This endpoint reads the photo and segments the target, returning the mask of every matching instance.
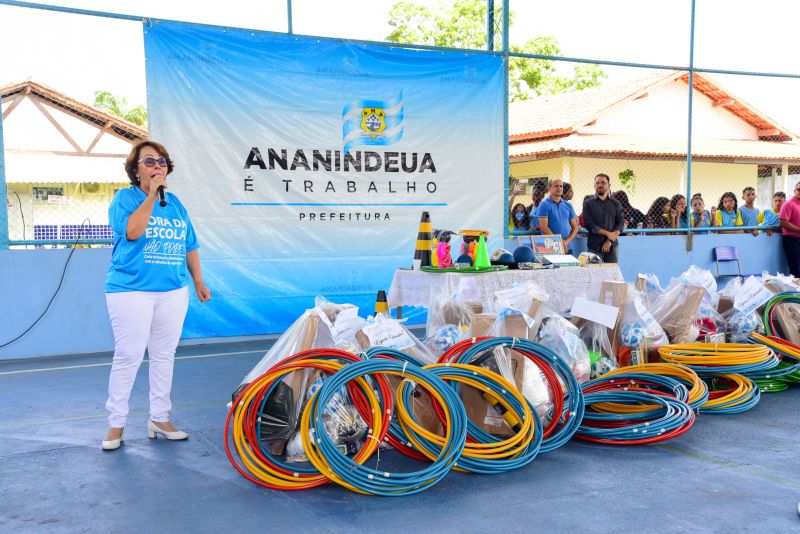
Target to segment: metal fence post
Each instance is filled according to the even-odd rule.
[[[0,207],[0,250],[5,250],[9,248],[9,234],[7,200],[7,186],[5,177],[4,156],[3,133],[2,122],[2,116],[0,116],[0,197],[3,201]],[[0,96],[0,104],[2,104],[2,99]]]
[[[288,34],[292,34],[293,32],[292,8],[292,0],[287,0],[287,10],[288,30]]]
[[[686,197],[687,205],[687,225],[689,226],[687,235],[691,235],[690,213],[691,199],[692,158],[692,139],[693,101],[694,59],[695,12],[695,4],[696,0],[692,0],[691,5],[690,40],[690,55],[689,60],[688,83],[689,87],[688,96],[688,128],[687,151],[687,193]]]
[[[503,235],[505,235],[509,222],[510,213],[506,206],[509,193],[509,179],[510,175],[508,138],[509,122],[509,37],[509,0],[503,0],[502,25],[502,51],[503,73],[503,110],[504,132],[503,142],[504,164],[504,193],[503,204],[504,220]]]
[[[487,0],[487,50],[492,51],[494,50],[494,0]]]

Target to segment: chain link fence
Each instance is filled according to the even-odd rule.
[[[0,6],[0,18],[13,21],[0,36],[0,100],[2,104],[3,138],[8,236],[12,248],[46,248],[70,246],[108,246],[113,238],[108,219],[108,208],[115,191],[130,186],[123,165],[133,143],[147,136],[146,123],[140,126],[142,115],[136,106],[144,101],[144,67],[140,22],[117,20],[9,6]],[[135,87],[121,87],[117,79],[129,80],[136,71],[141,73],[141,102],[128,102],[126,95],[136,91]],[[106,73],[108,81],[89,90],[78,81],[89,71]],[[38,37],[45,26],[50,33],[47,46]]]
[[[757,225],[775,221],[764,213],[775,209],[775,193],[791,192],[800,175],[800,145],[796,143],[800,112],[791,99],[800,92],[800,78],[694,72],[692,78],[691,155],[689,159],[689,75],[686,71],[599,64],[599,86],[580,89],[563,81],[578,74],[581,62],[534,59],[525,64],[512,57],[513,76],[540,71],[560,82],[540,85],[541,97],[529,90],[529,99],[509,105],[509,176],[506,219],[508,231],[528,231],[538,223],[530,208],[547,194],[547,181],[557,178],[565,181],[565,194],[580,216],[584,198],[594,194],[593,179],[598,172],[609,176],[614,196],[624,205],[628,232],[711,224],[723,210],[722,196],[731,192],[745,222],[752,222],[744,191],[752,186],[755,198],[752,204],[763,216]],[[140,22],[100,18],[0,5],[0,16],[16,22],[0,39],[4,69],[0,72],[9,240],[16,246],[65,246],[75,240],[110,243],[107,208],[116,190],[129,186],[121,166],[131,144],[147,135],[145,128],[124,120],[125,111],[144,101],[144,60]],[[568,1],[531,9],[527,3],[511,1],[511,11],[517,10],[509,37],[516,50],[538,50],[542,53],[652,64],[684,65],[689,54],[690,2],[676,2],[655,8],[633,0],[602,4]],[[718,35],[720,16],[741,31],[743,22],[700,3],[697,8],[695,63],[729,69],[762,67],[741,54],[715,66],[711,34]],[[93,93],[82,92],[63,82],[87,70],[108,72],[109,86],[93,89],[113,93],[128,90],[112,84],[123,72],[136,71],[141,102],[116,101],[117,107],[96,108]],[[617,13],[652,20],[654,8],[663,24],[626,26],[614,21],[598,40],[575,39],[576,22],[563,14],[585,10],[586,18]],[[15,64],[15,50],[36,48],[39,27],[53,28],[52,45],[44,47],[35,65]],[[732,30],[719,37],[731,49],[742,45]],[[773,31],[774,43],[792,44],[790,32]],[[777,72],[787,67],[766,56],[764,65]],[[534,37],[553,32],[560,40],[535,41]],[[640,44],[615,55],[622,41]],[[654,48],[652,43],[674,41],[676,46]],[[95,36],[74,45],[75,34]],[[24,72],[38,73],[31,80],[21,79]],[[761,11],[781,12],[779,6]],[[363,38],[376,38],[365,30]],[[501,31],[499,16],[494,29]]]
[[[685,71],[629,68],[625,81],[610,82],[591,89],[531,99],[510,104],[509,153],[509,230],[518,233],[536,232],[533,206],[546,194],[547,180],[562,179],[572,191],[570,200],[579,216],[585,199],[594,195],[594,177],[601,172],[609,176],[612,194],[623,205],[627,232],[666,232],[672,228],[682,229],[718,226],[776,227],[781,203],[800,178],[800,146],[792,125],[800,125],[800,114],[789,104],[800,89],[800,79],[699,73],[692,75],[691,148],[689,152],[689,73]],[[529,226],[513,224],[525,206]]]

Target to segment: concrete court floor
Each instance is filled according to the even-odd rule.
[[[173,421],[192,435],[186,443],[146,439],[147,403],[146,362],[140,372],[131,401],[132,411],[122,449],[103,453],[98,446],[106,428],[104,405],[110,355],[86,355],[0,363],[0,532],[280,532],[608,532],[800,532],[800,388],[764,396],[761,403],[748,413],[729,416],[701,415],[692,431],[662,446],[608,447],[573,441],[553,453],[542,455],[523,470],[492,477],[452,473],[432,489],[410,497],[394,498],[364,497],[334,486],[301,492],[274,492],[255,486],[238,475],[229,464],[221,444],[226,402],[242,378],[260,359],[269,342],[253,342],[179,347],[175,373]],[[390,468],[412,462],[384,451],[381,464]]]

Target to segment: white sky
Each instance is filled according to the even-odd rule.
[[[92,102],[95,90],[104,89],[128,98],[131,103],[146,103],[143,47],[141,25],[137,23],[0,5],[0,86],[31,77],[80,100]],[[511,10],[517,15],[509,36],[512,43],[521,43],[540,34],[553,34],[559,41],[565,56],[654,64],[688,65],[689,55],[690,0],[561,0],[557,2],[537,0],[511,0]],[[800,73],[800,53],[793,27],[800,14],[800,3],[796,0],[697,0],[695,47],[695,66],[733,70]],[[275,31],[286,31],[286,0],[226,0],[222,2],[179,0],[54,0],[47,3],[93,10]],[[386,21],[393,0],[293,0],[294,33],[381,41],[391,30]],[[800,107],[794,102],[800,92],[800,79],[755,78],[735,76],[714,76],[723,86],[800,135]],[[647,74],[645,69],[604,67],[612,81]],[[426,4],[436,4],[436,0],[421,0]]]

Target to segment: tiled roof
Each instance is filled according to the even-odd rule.
[[[26,96],[32,96],[50,106],[55,107],[84,121],[105,129],[110,133],[131,142],[135,142],[147,138],[147,130],[137,125],[68,96],[63,93],[32,80],[0,86],[0,95],[4,104],[11,102],[13,107],[15,99]]]
[[[538,98],[512,103],[509,108],[509,142],[513,142],[566,135],[576,132],[578,128],[594,121],[605,111],[613,107],[641,96],[656,86],[678,80],[688,84],[688,73],[681,71],[658,71],[654,74],[622,83]],[[694,73],[694,89],[707,96],[727,110],[760,131],[763,138],[772,141],[787,141],[797,138],[793,133],[701,74]]]
[[[684,160],[687,156],[687,139],[595,134],[573,134],[557,138],[519,143],[509,145],[509,159],[513,162],[571,156],[638,157],[679,158]],[[800,144],[750,140],[698,139],[692,143],[692,157],[696,160],[751,160],[762,162],[800,161]]]

